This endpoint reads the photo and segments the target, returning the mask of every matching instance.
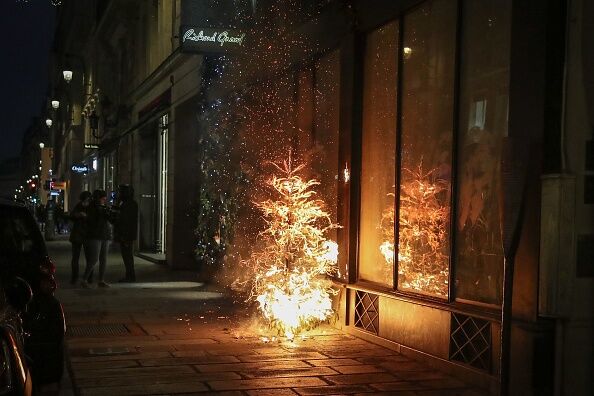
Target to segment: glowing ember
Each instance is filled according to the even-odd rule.
[[[320,183],[315,180],[305,180],[295,174],[303,169],[303,165],[293,168],[290,159],[282,164],[272,164],[284,175],[271,177],[267,182],[279,197],[277,200],[267,200],[256,204],[264,215],[268,227],[260,234],[264,245],[263,249],[252,254],[250,259],[244,263],[253,268],[255,275],[252,286],[251,297],[259,303],[259,308],[270,325],[292,340],[300,331],[314,327],[334,315],[331,297],[335,292],[331,287],[331,281],[325,276],[336,272],[338,255],[338,247],[336,243],[326,239],[325,234],[330,230],[337,227],[330,219],[329,215],[323,208],[323,201],[314,198],[315,192],[312,188]]]
[[[448,190],[447,182],[435,176],[435,170],[424,173],[420,166],[417,171],[403,169],[410,177],[401,186],[398,257],[399,287],[440,296],[448,296],[448,267],[447,242],[449,222],[449,206],[443,204],[443,196]],[[383,212],[381,225],[384,235],[384,241],[379,248],[390,268],[394,261],[394,208],[390,207]]]

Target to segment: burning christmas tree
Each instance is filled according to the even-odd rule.
[[[310,329],[327,320],[334,315],[331,297],[335,293],[327,276],[336,272],[337,265],[338,247],[334,241],[328,240],[325,236],[328,231],[339,226],[332,222],[329,215],[324,209],[324,203],[315,197],[316,192],[312,188],[320,183],[316,179],[305,180],[297,174],[303,169],[303,165],[293,168],[291,159],[280,164],[276,163],[272,164],[282,176],[272,176],[267,182],[278,198],[255,203],[263,213],[267,227],[260,235],[264,246],[261,250],[253,253],[245,263],[251,267],[255,276],[252,282],[251,298],[258,302],[260,310],[271,326],[290,339],[303,330]]]

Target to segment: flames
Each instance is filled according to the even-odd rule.
[[[447,199],[449,187],[446,181],[437,177],[435,169],[425,173],[421,166],[416,170],[403,169],[405,178],[401,186],[400,197],[398,261],[399,288],[445,297],[448,295],[448,271],[449,265],[447,252],[448,248],[449,206],[442,203]],[[394,263],[395,250],[394,243],[394,207],[388,207],[382,214],[381,227],[383,232],[384,242],[378,247],[390,269]]]
[[[303,330],[312,328],[333,316],[332,297],[335,292],[327,276],[337,272],[338,247],[335,242],[328,240],[325,236],[328,231],[339,226],[332,222],[321,200],[315,198],[315,192],[312,188],[320,184],[315,179],[305,180],[297,174],[303,169],[303,165],[293,168],[290,159],[280,164],[276,163],[272,164],[282,176],[273,175],[267,182],[277,198],[255,203],[263,214],[267,228],[259,234],[263,248],[253,253],[248,261],[243,262],[254,272],[255,276],[252,282],[251,297],[258,302],[260,311],[273,327],[290,339]]]

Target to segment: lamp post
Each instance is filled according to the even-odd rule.
[[[46,203],[45,214],[45,224],[44,233],[45,239],[49,241],[55,239],[55,220],[54,216],[55,212],[55,202],[51,194],[51,188],[50,191],[50,196]],[[53,148],[55,147],[55,139],[54,134],[52,129],[53,121],[49,116],[45,121],[45,123],[49,130],[50,143],[50,147]],[[40,156],[43,162],[43,153],[45,145],[42,141],[39,145],[41,154]],[[50,158],[50,168],[49,170],[50,174],[49,176],[51,181],[51,168],[53,165],[53,159]]]
[[[82,191],[82,181],[80,177],[74,176],[71,171],[71,167],[72,163],[80,163],[84,154],[83,145],[86,139],[84,114],[82,110],[90,95],[90,78],[87,78],[88,72],[84,57],[77,54],[67,53],[62,53],[62,59],[63,63],[62,74],[63,81],[61,86],[62,90],[64,103],[61,112],[62,116],[64,141],[69,141],[66,153],[61,159],[64,166],[60,168],[62,173],[60,177],[64,180],[69,180],[68,188],[63,192],[64,204],[67,210],[69,204],[76,201],[75,197]],[[65,163],[65,158],[68,158],[69,163]]]

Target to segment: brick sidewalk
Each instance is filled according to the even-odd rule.
[[[57,294],[64,306],[69,328],[67,339],[70,374],[74,391],[69,393],[67,383],[61,394],[100,395],[196,394],[203,395],[338,395],[342,394],[383,395],[456,395],[479,396],[487,393],[468,388],[460,381],[415,362],[393,351],[343,333],[329,326],[324,326],[293,342],[276,340],[266,343],[261,340],[262,333],[251,314],[234,301],[193,281],[191,273],[188,280],[115,285],[108,289],[82,289],[62,287]],[[60,241],[47,244],[57,261],[59,278],[68,279],[67,246]],[[158,270],[163,272],[161,278],[170,280],[172,276],[166,268],[139,262],[139,279],[143,280],[143,273],[152,273],[151,281],[158,279]],[[111,256],[109,271],[120,265],[116,257]]]

